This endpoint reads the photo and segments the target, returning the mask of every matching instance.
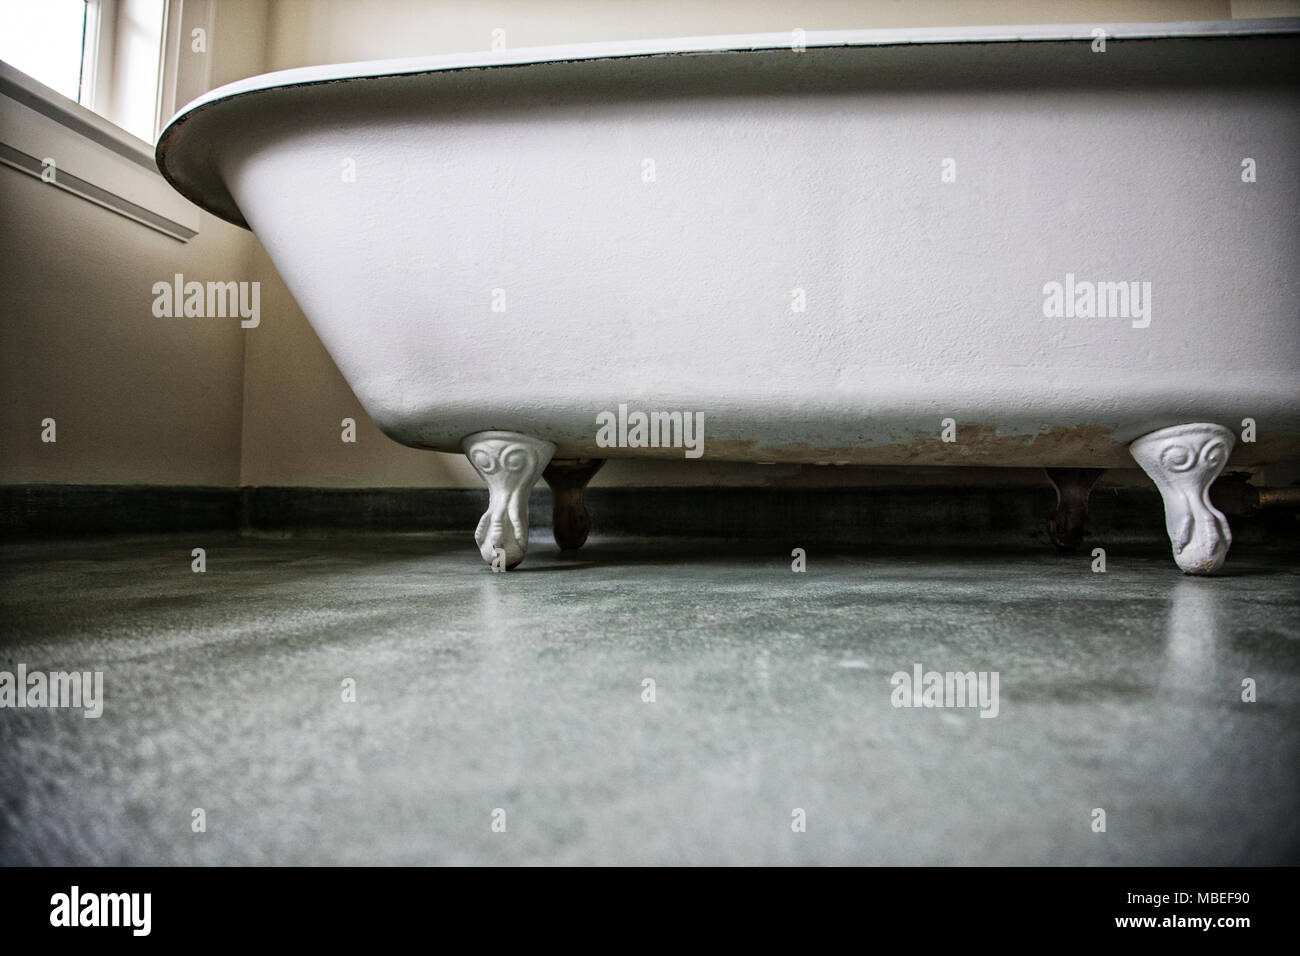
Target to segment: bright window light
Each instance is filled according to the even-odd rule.
[[[0,0],[0,59],[57,92],[84,105],[146,142],[154,141],[160,101],[160,75],[167,0]]]
[[[162,34],[164,19],[164,0],[128,0],[119,3],[115,58],[116,65],[113,108],[107,113],[116,123],[147,142],[153,142],[156,118]],[[98,97],[94,107],[100,111]]]
[[[86,16],[86,0],[0,0],[0,59],[74,101],[79,101]]]

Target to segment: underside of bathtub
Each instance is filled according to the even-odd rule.
[[[844,463],[1042,466],[1057,492],[1057,505],[1047,524],[1053,543],[1062,550],[1073,550],[1083,541],[1090,491],[1107,467],[1123,467],[1135,461],[1156,485],[1164,504],[1166,527],[1176,565],[1186,574],[1205,575],[1221,570],[1233,539],[1227,517],[1210,502],[1210,488],[1237,447],[1243,449],[1237,464],[1289,458],[1296,448],[1294,436],[1276,436],[1262,444],[1253,419],[1240,422],[1240,434],[1216,422],[1190,422],[1154,429],[1121,446],[1107,429],[1045,430],[1046,441],[1015,439],[975,428],[969,444],[955,419],[943,419],[933,440],[867,449],[814,449],[807,446],[763,447],[761,458],[752,442],[742,448],[709,446],[710,459],[838,464]],[[617,419],[619,444],[607,448],[584,440],[563,444],[508,430],[485,430],[465,436],[461,448],[489,488],[489,505],[474,533],[481,555],[494,572],[515,568],[523,559],[528,545],[528,496],[539,478],[544,478],[554,492],[553,523],[556,542],[563,551],[583,546],[592,525],[584,503],[584,490],[608,457],[645,457],[643,451],[681,455],[687,449],[628,447],[626,415]]]

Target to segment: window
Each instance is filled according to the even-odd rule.
[[[178,96],[208,89],[208,56],[180,57],[181,38],[200,28],[211,34],[215,16],[215,0],[31,0],[0,0],[0,164],[37,179],[46,186],[78,197],[183,242],[195,236],[201,223],[198,209],[176,193],[162,178],[154,164],[153,145],[163,123],[171,116]]]
[[[0,58],[66,97],[81,102],[81,87],[87,0],[47,0],[43,3],[35,3],[24,0],[0,0]]]
[[[0,58],[53,90],[89,108],[144,141],[152,144],[163,120],[160,80],[167,0],[0,0]]]

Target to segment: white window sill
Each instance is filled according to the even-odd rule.
[[[79,104],[59,94],[6,63],[0,61],[0,162],[41,179],[47,167],[46,160],[55,161],[50,184],[183,242],[199,233],[199,210],[173,190],[156,169],[151,146]]]

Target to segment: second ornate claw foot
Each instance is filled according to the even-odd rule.
[[[591,527],[590,516],[585,506],[584,495],[587,484],[604,463],[604,459],[567,459],[552,461],[542,475],[553,491],[553,531],[556,542],[562,551],[577,550],[585,543]]]
[[[1236,442],[1232,432],[1218,424],[1194,423],[1165,428],[1143,436],[1131,444],[1130,451],[1137,462],[1156,484],[1163,498],[1167,528],[1177,565],[1187,574],[1210,574],[1222,567],[1232,540],[1227,519],[1209,501],[1209,488],[1224,466]]]
[[[1055,512],[1048,520],[1049,537],[1060,551],[1071,551],[1076,549],[1083,539],[1088,516],[1089,498],[1092,488],[1103,473],[1103,469],[1079,468],[1048,468],[1044,469],[1057,494],[1057,506]]]
[[[527,548],[529,525],[529,494],[551,459],[556,447],[550,442],[511,432],[485,431],[465,437],[462,446],[472,465],[488,486],[490,496],[488,509],[481,518],[475,533],[475,540],[485,561],[491,563],[495,571],[516,567],[523,559]]]

